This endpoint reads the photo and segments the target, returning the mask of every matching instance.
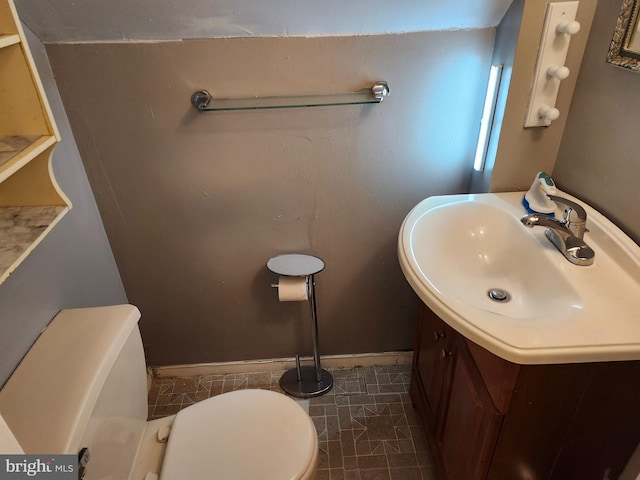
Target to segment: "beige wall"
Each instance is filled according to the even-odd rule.
[[[514,0],[496,30],[496,36],[492,56],[492,65],[502,65],[502,75],[497,93],[495,111],[485,157],[485,164],[483,169],[479,171],[473,170],[470,187],[471,192],[489,192],[501,136],[501,132],[509,96],[514,65],[515,55],[522,20],[525,0]]]
[[[598,0],[581,0],[579,6],[576,19],[581,23],[581,31],[572,38],[565,63],[572,73],[569,78],[561,82],[556,105],[562,115],[548,127],[524,128],[523,125],[528,106],[531,84],[535,69],[538,50],[548,1],[532,0],[515,0],[500,28],[505,30],[504,39],[498,45],[497,53],[502,52],[502,58],[497,59],[505,62],[506,75],[511,75],[511,81],[503,115],[501,130],[495,147],[495,165],[489,164],[486,172],[478,175],[474,179],[474,186],[481,191],[477,186],[483,183],[489,191],[513,191],[526,189],[530,186],[535,174],[541,170],[551,172],[554,166],[567,117],[584,50]],[[522,19],[519,31],[513,21],[520,20],[520,14]],[[513,47],[515,41],[515,51],[511,53],[509,46]]]
[[[588,202],[610,218],[639,244],[640,242],[640,217],[637,199],[640,188],[640,156],[638,146],[638,122],[640,118],[640,74],[608,64],[605,60],[622,1],[600,1],[584,59],[567,124],[553,175],[560,186]]]
[[[307,304],[280,304],[269,285],[276,280],[264,266],[270,256],[291,252],[313,253],[326,260],[326,270],[317,276],[318,312],[322,354],[360,353],[413,348],[417,299],[400,272],[396,252],[397,233],[404,217],[417,202],[430,195],[461,192],[467,190],[495,29],[474,30],[349,37],[211,39],[161,43],[79,44],[49,44],[48,52],[130,301],[142,310],[141,326],[149,363],[157,365],[280,357],[310,352]],[[389,81],[392,95],[381,105],[249,112],[197,113],[188,102],[192,91],[204,87],[217,96],[273,95],[358,90],[377,80]]]
[[[224,39],[162,43],[48,45],[59,86],[129,296],[143,311],[142,327],[150,363],[165,364],[287,356],[309,347],[305,304],[279,304],[268,285],[275,279],[263,265],[271,255],[293,251],[314,253],[327,260],[327,269],[317,277],[322,353],[351,353],[412,348],[416,300],[398,269],[395,250],[397,228],[409,209],[425,196],[463,191],[467,188],[486,69],[490,62],[493,29],[473,31],[435,32],[368,37]],[[522,129],[546,1],[514,0],[496,50],[513,66],[513,82],[506,100],[504,131],[498,142],[495,172],[490,187],[494,191],[527,188],[535,171],[550,168],[559,185],[604,211],[638,241],[640,226],[632,196],[637,190],[639,170],[633,144],[639,75],[603,63],[620,2],[600,2],[566,125],[566,114],[575,74],[560,95],[561,119],[548,129]],[[74,201],[74,211],[0,289],[0,316],[6,331],[2,360],[5,378],[46,322],[59,308],[126,301],[85,186],[69,130],[53,161],[59,181]],[[393,95],[381,106],[255,113],[197,114],[187,102],[192,90],[203,87],[220,96],[326,91],[356,90],[379,78],[389,81]],[[583,30],[573,41],[568,64],[575,73],[598,0],[581,0],[579,14]],[[45,77],[50,96],[57,97],[52,78]],[[53,102],[59,124],[65,112]],[[41,67],[47,67],[44,55],[36,55]]]

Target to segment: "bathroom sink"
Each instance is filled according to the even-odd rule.
[[[407,216],[400,231],[398,253],[401,266],[407,280],[421,299],[447,323],[471,340],[507,360],[522,364],[559,363],[640,359],[640,315],[634,301],[640,294],[640,248],[606,218],[583,202],[565,194],[560,194],[583,205],[588,214],[586,240],[596,253],[593,265],[579,266],[569,263],[545,237],[543,228],[525,228],[519,220],[526,212],[521,204],[524,192],[492,194],[437,196],[422,201]]]
[[[434,207],[426,211],[414,225],[411,234],[411,249],[416,262],[425,278],[440,296],[450,301],[516,319],[536,319],[543,321],[551,316],[557,319],[570,314],[572,308],[581,308],[580,297],[564,277],[549,274],[553,269],[553,260],[543,256],[531,255],[538,248],[535,238],[510,214],[503,209],[491,204],[475,201],[464,200]],[[551,290],[555,295],[547,294]]]

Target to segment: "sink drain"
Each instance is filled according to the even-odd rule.
[[[493,288],[487,291],[487,295],[488,293],[489,298],[497,302],[502,302],[500,303],[508,302],[511,298],[510,294],[506,290],[498,288]]]

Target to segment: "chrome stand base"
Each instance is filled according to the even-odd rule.
[[[316,370],[314,366],[301,366],[298,368],[294,368],[287,371],[282,375],[279,382],[282,389],[289,395],[300,398],[309,398],[319,396],[328,392],[333,386],[333,380],[332,375],[327,371],[321,368],[321,378],[319,382],[316,381]]]

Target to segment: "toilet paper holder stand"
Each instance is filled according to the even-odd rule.
[[[329,372],[321,368],[319,349],[319,342],[315,288],[315,275],[324,269],[324,262],[319,258],[314,256],[301,254],[284,254],[272,258],[266,263],[269,270],[278,275],[287,276],[304,277],[306,282],[307,294],[310,316],[313,347],[313,366],[301,366],[300,354],[296,354],[296,366],[283,374],[280,379],[280,386],[286,393],[299,398],[309,398],[319,396],[331,390],[333,386],[333,377]],[[278,288],[278,284],[271,284],[273,288]]]

